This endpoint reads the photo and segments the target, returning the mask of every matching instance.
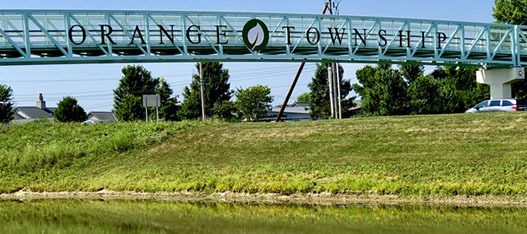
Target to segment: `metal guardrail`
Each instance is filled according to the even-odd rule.
[[[527,27],[521,26],[433,20],[331,15],[222,12],[122,11],[21,10],[0,10],[0,65],[152,62],[190,62],[200,60],[241,61],[296,61],[319,62],[325,60],[356,63],[389,60],[396,63],[412,62],[422,64],[448,64],[493,67],[527,66]]]

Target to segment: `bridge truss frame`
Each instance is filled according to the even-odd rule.
[[[344,63],[375,63],[383,59],[396,63],[414,63],[428,65],[447,65],[491,67],[517,67],[527,65],[527,26],[506,25],[434,20],[355,16],[304,14],[218,12],[131,11],[12,10],[0,10],[0,65],[61,64],[96,63],[185,62],[206,61],[210,60],[246,62],[274,61],[287,62],[319,62],[327,60]],[[255,52],[244,44],[242,33],[244,24],[251,19],[259,19],[269,27],[269,43],[265,49]],[[342,37],[341,44],[337,35]],[[199,38],[201,43],[195,43]]]

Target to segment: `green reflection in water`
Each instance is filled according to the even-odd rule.
[[[519,208],[473,208],[429,206],[387,206],[365,207],[336,207],[281,205],[264,205],[201,203],[200,204],[144,201],[85,201],[68,200],[64,201],[8,201],[0,202],[0,233],[527,233],[527,210]]]

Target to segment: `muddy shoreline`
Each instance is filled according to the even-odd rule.
[[[391,195],[382,195],[370,194],[366,195],[346,194],[332,194],[328,193],[312,194],[294,194],[290,195],[272,194],[256,194],[234,193],[229,192],[223,193],[216,193],[168,192],[151,193],[137,192],[124,192],[108,191],[107,190],[95,192],[31,192],[23,191],[7,194],[0,194],[0,201],[20,201],[43,200],[119,200],[142,201],[185,202],[193,203],[204,202],[227,203],[239,204],[296,205],[335,206],[350,206],[421,205],[457,206],[466,207],[516,207],[527,208],[527,198],[519,198],[488,196],[468,197],[464,196],[446,197],[442,198],[438,197],[422,198],[402,197]]]

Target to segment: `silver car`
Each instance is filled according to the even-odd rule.
[[[486,100],[471,108],[466,111],[466,113],[470,113],[491,112],[504,112],[527,111],[527,102],[522,99],[495,99],[491,100]]]

